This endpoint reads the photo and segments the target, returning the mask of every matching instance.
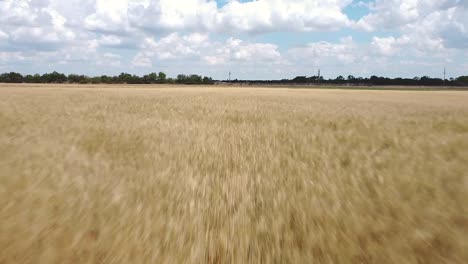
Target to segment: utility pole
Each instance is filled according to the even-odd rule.
[[[317,81],[319,85],[320,83],[320,75],[321,73],[319,68],[318,70],[318,76]]]
[[[231,71],[229,71],[229,82],[231,82]]]
[[[445,88],[446,80],[446,69],[444,66],[444,76],[443,85]]]

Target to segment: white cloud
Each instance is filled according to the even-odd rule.
[[[111,1],[97,0],[95,12],[86,18],[86,25],[89,29],[108,32],[107,31],[127,30],[131,28],[137,28],[144,31],[157,32],[170,32],[182,30],[216,32],[237,32],[260,33],[275,31],[322,31],[338,29],[348,26],[352,23],[342,10],[353,1],[351,0],[311,0],[307,1],[295,0],[260,0],[248,2],[230,1],[222,7],[218,7],[215,1],[209,0],[123,0]]]
[[[420,14],[418,8],[418,0],[376,0],[375,3],[369,5],[369,7],[372,12],[360,19],[357,23],[358,28],[361,28],[365,30],[372,31],[376,30],[379,28],[386,28],[397,27],[417,20]]]
[[[139,28],[143,30],[149,30],[159,32],[163,32],[183,30],[202,31],[209,29],[215,25],[215,17],[218,11],[216,3],[213,1],[197,0],[163,0],[153,1],[133,1],[128,7],[128,15],[130,23],[133,27]]]
[[[8,62],[12,60],[23,60],[25,59],[21,52],[0,52],[0,62]]]
[[[236,47],[233,53],[233,59],[241,61],[257,60],[264,61],[275,61],[281,58],[281,56],[277,49],[277,46],[272,44],[254,43],[253,44],[249,44],[242,46]]]
[[[341,39],[339,43],[332,43],[323,41],[319,42],[310,43],[304,46],[291,49],[290,53],[296,61],[307,60],[318,66],[323,63],[335,60],[341,63],[352,63],[360,56],[359,51],[358,44],[350,37],[346,37]]]
[[[208,37],[205,35],[196,33],[182,37],[177,33],[172,33],[167,36],[162,38],[158,41],[151,37],[145,38],[140,46],[140,50],[134,58],[132,62],[133,65],[139,67],[151,67],[153,59],[165,60],[174,59],[182,59],[199,54],[199,48],[204,46]]]
[[[0,14],[2,14],[0,17],[0,23],[3,24],[25,25],[29,25],[33,24],[35,19],[37,16],[32,9],[30,5],[29,1],[23,1],[5,0],[0,2]]]
[[[426,42],[432,48],[441,44],[447,47],[468,48],[468,1],[463,0],[377,0],[370,7],[371,13],[360,19],[356,24],[356,28],[363,29],[369,31],[377,31],[383,29],[388,29],[392,30],[397,29],[405,35],[414,39],[419,38],[416,42]]]
[[[390,37],[386,37],[382,38],[378,37],[374,37],[371,43],[372,47],[379,53],[382,55],[387,56],[391,56],[396,54],[400,51],[402,47],[409,43],[409,38],[405,36],[400,38]]]
[[[87,29],[105,32],[120,32],[128,30],[127,11],[129,0],[114,0],[110,1],[106,0],[95,0],[95,12],[85,18],[85,25]]]
[[[1,30],[0,31],[0,40],[5,40],[9,38],[9,35]]]
[[[5,31],[2,38],[7,39],[14,44],[28,45],[29,47],[36,48],[47,47],[44,45],[35,45],[38,44],[61,44],[75,40],[76,35],[73,31],[66,27],[66,18],[56,10],[49,7],[47,1],[23,1],[5,0],[0,2],[0,27]]]
[[[238,39],[230,38],[223,43],[211,40],[208,35],[204,34],[195,33],[184,36],[180,36],[177,32],[171,34],[157,41],[153,38],[146,38],[141,46],[141,51],[133,58],[133,65],[140,67],[152,67],[152,59],[163,60],[178,60],[185,59],[198,60],[209,65],[224,65],[231,61],[246,63],[247,62],[253,63],[254,62],[261,63],[267,61],[276,63],[281,60],[281,55],[276,45],[264,43],[248,43]]]
[[[365,16],[358,21],[357,26],[367,30],[377,30],[380,28],[393,28],[403,26],[414,23],[417,23],[423,20],[428,16],[435,14],[440,14],[448,11],[452,9],[465,9],[468,5],[466,1],[462,0],[423,0],[425,1],[417,0],[377,0],[369,5],[371,13]]]
[[[121,66],[121,59],[122,57],[120,55],[111,53],[105,53],[97,59],[96,62],[97,65],[103,65],[107,67],[109,66],[113,67],[117,67]]]
[[[345,0],[329,0],[325,1],[313,0],[309,1],[291,0],[260,0],[256,1],[243,3],[236,1],[231,1],[224,7],[220,11],[217,18],[223,29],[230,29],[234,31],[249,32],[257,33],[275,31],[322,31],[338,29],[344,27],[349,26],[351,23],[347,16],[343,13],[343,9],[353,1]]]
[[[271,63],[279,63],[283,61],[277,45],[265,43],[251,43],[245,42],[239,39],[230,38],[224,43],[218,43],[211,48],[202,59],[207,63],[211,65],[222,65],[230,62],[243,63],[262,63],[266,62]],[[210,51],[214,49],[214,52]]]
[[[144,53],[139,53],[133,58],[132,63],[132,65],[135,67],[149,68],[153,66],[152,60],[151,57]]]
[[[161,41],[156,41],[152,38],[146,38],[142,46],[143,50],[150,56],[154,56],[160,59],[166,59],[183,58],[192,55],[197,55],[197,50],[193,48],[199,45],[198,41],[192,42],[194,38],[185,36],[186,37],[180,37],[178,33],[173,33],[163,38],[159,40]]]

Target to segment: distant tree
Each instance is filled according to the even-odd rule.
[[[68,75],[68,82],[71,83],[88,83],[89,79],[88,77],[84,75],[83,75],[72,74]]]
[[[343,83],[345,80],[346,79],[342,76],[339,76],[334,80],[339,83]]]
[[[89,83],[124,83],[133,84],[172,83],[187,84],[214,84],[213,78],[193,74],[189,75],[179,74],[176,79],[168,78],[164,72],[146,74],[142,77],[126,73],[122,73],[117,76],[109,76],[105,75],[93,77],[89,77],[82,75],[71,74],[67,76],[61,73],[55,71],[41,75],[37,74],[24,76],[19,73],[13,72],[0,74],[0,82],[15,83],[23,82],[30,83],[62,83],[66,82],[73,83],[80,83],[84,84]],[[432,78],[427,76],[410,78],[386,78],[373,75],[369,78],[356,77],[349,75],[346,79],[342,76],[326,80],[320,75],[320,83],[336,84],[349,83],[363,85],[421,85],[440,86],[444,84],[443,80],[439,78]],[[313,76],[309,77],[303,76],[298,76],[293,79],[271,80],[255,80],[251,81],[234,79],[233,83],[253,83],[264,84],[317,83],[319,76]],[[457,78],[451,78],[444,83],[449,86],[455,86],[468,85],[468,76],[461,76]]]
[[[120,83],[131,83],[132,81],[132,75],[127,73],[122,73],[118,76],[119,82]]]
[[[113,83],[113,81],[112,77],[110,77],[106,75],[102,75],[101,78],[101,83],[109,84]]]
[[[163,83],[165,82],[167,77],[165,73],[163,72],[159,72],[158,76],[158,80]]]
[[[386,78],[380,77],[373,75],[370,79],[370,83],[373,85],[385,85],[387,84],[385,79]]]
[[[203,79],[203,83],[206,84],[213,84],[214,83],[212,79],[213,78],[207,77],[205,76]]]
[[[159,78],[157,74],[155,73],[151,73],[147,75],[146,75],[143,77],[144,83],[152,84],[157,83]]]
[[[456,81],[458,83],[462,85],[468,85],[468,76],[461,76],[457,78]]]
[[[143,79],[136,75],[132,75],[130,79],[130,82],[127,83],[131,84],[141,84],[143,83]]]
[[[9,72],[11,73],[5,73],[0,75],[0,82],[9,83],[22,83],[23,81],[23,76],[19,73],[13,72]]]
[[[64,83],[68,81],[68,77],[63,74],[62,74],[55,71],[51,73],[47,73],[43,75],[42,74],[41,80],[42,78],[42,82],[49,83]]]
[[[117,76],[109,76],[105,75],[92,77],[88,77],[84,75],[70,74],[67,76],[61,73],[54,71],[54,72],[41,75],[37,74],[33,75],[27,75],[23,77],[20,73],[13,72],[0,74],[0,82],[10,83],[14,82],[41,83],[78,83],[82,84],[91,83],[105,83],[109,84],[116,83],[139,84],[167,83],[196,84],[213,84],[214,82],[212,78],[194,74],[190,75],[179,74],[176,79],[168,78],[164,72],[146,74],[142,77],[136,75],[132,75],[128,73],[122,73]]]
[[[34,74],[33,77],[34,83],[41,83],[41,75],[39,74]]]
[[[67,77],[69,83],[79,83],[79,75],[73,74],[69,74]]]
[[[323,80],[323,77],[322,76],[318,77],[319,76],[313,76],[306,78],[305,83],[316,83],[319,79],[320,78],[320,80]]]
[[[82,84],[87,84],[91,82],[89,77],[84,75],[80,75],[81,79],[80,77],[79,83]]]
[[[419,81],[418,85],[429,86],[434,86],[443,85],[443,80],[438,78],[431,78],[427,76],[423,76]]]
[[[142,79],[142,83],[147,84],[151,84],[150,78],[149,75],[145,75],[140,79]]]
[[[306,83],[307,81],[307,77],[305,76],[298,76],[294,78],[293,81],[295,83]]]
[[[187,76],[184,74],[179,74],[178,76],[177,74],[176,82],[180,84],[185,83],[187,80]]]
[[[102,80],[100,76],[96,76],[98,77],[94,77],[90,78],[91,83],[94,84],[98,84],[102,83]]]
[[[187,83],[190,84],[201,84],[203,82],[202,77],[202,76],[197,75],[193,74],[189,76],[188,79]]]
[[[33,75],[29,75],[29,74],[25,76],[24,75],[23,82],[28,83],[34,83],[34,77]]]
[[[33,74],[35,75],[28,75],[24,76],[23,81],[23,82],[28,83],[41,83],[41,75],[37,74]]]

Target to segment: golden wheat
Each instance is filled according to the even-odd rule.
[[[232,88],[159,86],[153,87],[138,86],[0,85],[0,263],[417,263],[467,263],[468,257],[468,92],[355,91],[254,88]]]

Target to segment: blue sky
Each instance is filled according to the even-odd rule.
[[[325,77],[346,76],[350,75],[367,77],[373,75],[410,77],[427,75],[440,78],[446,66],[449,78],[468,74],[468,2],[464,0],[261,0],[253,1],[207,0],[0,0],[0,72],[15,71],[26,73],[42,73],[55,70],[62,72],[95,75],[125,72],[140,74],[163,71],[174,77],[179,73],[208,75],[218,79],[226,78],[230,70],[236,79],[271,79],[292,78],[298,75],[314,75],[319,68]]]

